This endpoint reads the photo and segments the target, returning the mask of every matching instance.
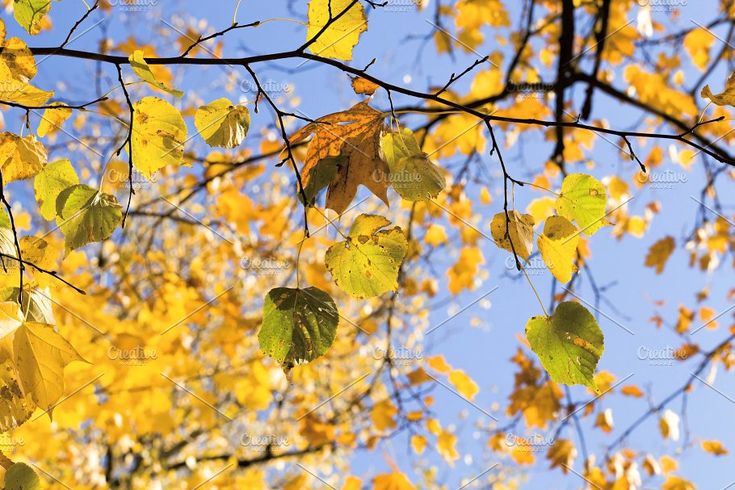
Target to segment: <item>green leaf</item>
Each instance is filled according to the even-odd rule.
[[[561,194],[556,202],[556,210],[560,215],[576,222],[584,234],[591,235],[607,224],[605,217],[607,202],[606,190],[602,183],[590,175],[576,173],[566,176],[562,184]]]
[[[510,252],[514,252],[525,260],[530,256],[533,246],[533,232],[534,220],[532,216],[528,214],[522,214],[515,210],[510,210],[507,216],[505,212],[496,213],[491,222],[491,233],[496,245],[500,248]]]
[[[380,142],[381,153],[389,168],[389,179],[396,192],[403,198],[410,201],[428,200],[437,196],[445,188],[445,179],[439,168],[430,161],[427,156],[420,148],[412,131],[406,127],[399,131],[383,133]]]
[[[325,263],[337,285],[352,296],[359,298],[373,297],[389,291],[397,289],[399,269],[407,252],[408,245],[406,237],[401,228],[397,226],[386,230],[381,230],[392,223],[382,216],[362,214],[356,218],[346,240],[331,246],[326,252]]]
[[[9,215],[5,207],[0,207],[0,229],[11,229],[11,224]]]
[[[14,17],[19,24],[31,35],[35,35],[39,33],[41,29],[41,24],[45,15],[48,13],[51,7],[51,0],[14,0]]]
[[[204,106],[198,108],[195,114],[194,122],[196,128],[208,144],[213,147],[221,147],[230,149],[239,146],[246,136],[250,126],[250,115],[247,107],[240,105],[233,105],[231,101],[226,98],[220,98]]]
[[[262,323],[258,338],[262,350],[277,360],[287,369],[302,361],[311,361],[326,353],[334,340],[339,317],[337,308],[332,298],[325,292],[313,286],[304,289],[286,288],[276,288],[271,290],[265,298]]]
[[[63,159],[47,164],[34,179],[34,188],[35,194],[40,210],[41,215],[47,220],[53,220],[56,216],[56,202],[60,193],[66,189],[74,185],[79,184],[79,179],[70,161]]]
[[[91,242],[97,242],[109,238],[112,233],[122,222],[122,208],[114,196],[100,192],[88,186],[81,184],[66,189],[57,198],[57,223],[65,237],[65,242],[67,250],[77,249]]]
[[[304,193],[307,199],[307,203],[311,203],[321,191],[329,185],[334,180],[339,166],[347,165],[348,159],[346,156],[340,155],[338,156],[328,156],[318,161],[309,171],[308,176],[302,174],[302,183],[304,183]],[[303,197],[299,191],[299,199],[303,201]]]
[[[5,490],[39,490],[41,487],[41,482],[39,477],[30,466],[24,463],[14,463],[7,471],[5,475]]]
[[[539,316],[529,319],[526,325],[526,334],[532,349],[539,357],[543,366],[555,382],[571,385],[576,384],[583,384],[597,391],[594,375],[597,364],[604,350],[604,336],[594,316],[583,306],[575,302],[564,302],[559,304],[551,317]]]

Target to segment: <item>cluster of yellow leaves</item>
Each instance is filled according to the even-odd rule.
[[[53,92],[39,89],[28,83],[38,72],[35,61],[25,42],[18,38],[5,38],[5,23],[0,19],[0,66],[0,100],[32,107],[44,105],[49,98],[53,97]]]

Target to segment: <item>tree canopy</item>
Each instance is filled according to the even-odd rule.
[[[735,28],[735,2],[646,0],[320,0],[277,2],[138,0],[3,0],[6,15],[0,21],[0,361],[0,473],[6,489],[65,488],[411,489],[538,488],[549,479],[559,488],[688,490],[733,485],[726,458],[735,433],[720,430],[732,408],[735,289],[732,285],[733,214],[735,70],[731,44]]]

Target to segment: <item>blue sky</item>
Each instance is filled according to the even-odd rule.
[[[650,200],[659,200],[663,208],[642,240],[627,236],[619,242],[604,229],[589,240],[593,258],[589,262],[598,285],[609,286],[604,296],[615,308],[602,303],[599,320],[606,337],[605,353],[599,367],[643,388],[650,387],[654,401],[658,401],[682,384],[702,357],[672,366],[654,366],[638,357],[641,350],[681,346],[681,339],[668,327],[658,330],[648,319],[657,311],[670,323],[675,321],[678,304],[694,305],[694,292],[708,286],[712,292],[706,305],[721,313],[730,306],[725,299],[733,280],[726,266],[710,275],[689,268],[687,255],[679,246],[667,265],[666,275],[658,275],[642,265],[646,251],[655,240],[671,233],[679,244],[693,226],[698,204],[689,196],[698,196],[704,181],[699,158],[684,181],[669,189],[647,189],[633,201],[631,213],[640,213]],[[425,355],[442,353],[454,367],[465,369],[482,388],[475,403],[487,411],[495,401],[504,406],[513,383],[513,367],[508,361],[518,345],[527,318],[542,313],[528,284],[508,270],[505,253],[486,241],[482,244],[490,277],[475,291],[464,293],[432,314],[432,324],[439,324],[499,285],[486,301],[481,301],[443,325]],[[457,52],[456,60],[435,54],[431,43],[417,59],[418,41],[405,41],[408,35],[430,33],[432,9],[421,13],[391,10],[371,12],[368,30],[356,49],[352,66],[363,67],[374,57],[378,59],[370,72],[385,80],[409,84],[412,89],[425,90],[431,84],[442,84],[453,71],[462,70],[477,58]],[[680,474],[704,488],[724,488],[734,480],[731,457],[715,458],[702,452],[697,441],[716,438],[735,451],[735,432],[729,428],[735,405],[735,381],[720,369],[714,385],[722,394],[698,382],[688,404],[688,421],[695,445],[680,456]],[[356,100],[345,75],[330,67],[312,67],[309,62],[301,74],[289,74],[264,64],[256,67],[262,81],[293,84],[304,114],[314,117],[345,108]],[[130,32],[144,41],[156,39],[157,31],[171,29],[165,22],[156,23],[156,11],[166,21],[177,15],[185,20],[202,18],[219,30],[231,22],[234,2],[227,0],[205,2],[160,0],[143,23],[139,13],[113,12],[108,35],[120,43]],[[471,424],[482,412],[438,386],[436,408],[445,426],[453,421],[460,430],[460,452],[471,452],[473,461],[460,461],[444,475],[449,488],[458,486],[459,478],[479,474],[497,460],[485,447],[487,436],[478,434]],[[305,29],[298,23],[273,22],[257,29],[232,32],[226,39],[224,56],[291,49],[304,41]],[[84,101],[95,95],[88,81],[95,67],[93,62],[51,58],[42,62],[36,84],[45,88],[63,80],[75,100]],[[600,450],[647,408],[647,400],[612,395],[603,404],[613,409],[616,430],[610,436],[590,428],[593,417],[585,419],[588,450],[601,456]],[[353,473],[368,475],[387,470],[381,451],[390,452],[406,472],[411,473],[405,438],[399,437],[375,452],[356,455]],[[541,168],[551,150],[538,131],[524,139],[522,156],[518,145],[504,151],[512,170]],[[81,1],[69,0],[53,5],[52,16],[56,29],[28,42],[34,46],[57,46],[74,20],[86,10]],[[221,69],[192,67],[173,71],[180,77],[177,88],[198,90],[201,96],[212,99],[222,95],[220,86],[211,83]],[[622,159],[614,146],[599,139],[592,156],[598,166],[591,172],[600,177],[617,173],[629,177],[636,169],[635,163]],[[666,12],[654,12],[654,20],[681,29],[712,19],[717,2],[689,2],[683,5],[678,20]],[[631,436],[630,445],[658,455],[675,453],[678,445],[661,439],[654,416]],[[529,488],[579,489],[583,481],[572,475],[561,477],[559,470],[547,471],[543,460],[529,470]],[[641,115],[632,107],[622,107],[599,95],[595,99],[595,116],[605,116],[614,128],[630,128]],[[283,2],[257,2],[244,0],[237,18],[242,22],[275,17],[291,17]],[[498,178],[493,189],[494,203],[480,209],[484,213],[483,228],[502,205],[502,180],[497,160],[484,154],[483,161]],[[98,25],[71,43],[70,48],[95,50],[102,35]],[[715,331],[704,329],[693,338],[706,350],[724,338],[724,325]],[[551,275],[531,276],[546,304],[551,295]],[[517,208],[524,209],[529,200],[541,195],[532,189],[516,190]],[[437,271],[454,263],[458,249],[436,258]],[[593,294],[586,277],[577,295],[592,304]],[[707,81],[719,90],[727,75],[720,68]],[[254,118],[254,126],[270,124],[270,112],[264,111]],[[589,400],[585,388],[571,388],[574,400]],[[29,37],[6,18],[10,35]],[[491,34],[487,45],[477,51],[483,54],[497,48]],[[519,2],[507,2],[516,26]],[[700,74],[684,63],[687,80],[695,80]],[[720,188],[726,211],[733,215],[726,189]],[[585,87],[578,85],[574,93],[577,110]],[[93,26],[100,18],[94,14],[78,32]],[[466,92],[471,76],[454,87]],[[482,318],[482,327],[470,326],[472,317]],[[615,72],[616,86],[624,88],[621,73]],[[177,55],[177,49],[159,50],[162,55]],[[378,95],[376,105],[387,108],[385,98]],[[414,101],[396,96],[396,106]],[[296,11],[303,15],[306,6],[297,1]],[[680,413],[680,398],[669,407]],[[288,61],[280,66],[294,68],[300,62]],[[455,416],[465,410],[469,418],[463,421]],[[16,122],[8,118],[6,125],[14,131]],[[562,437],[576,438],[570,427]],[[654,300],[666,300],[665,306],[655,307]],[[729,313],[719,322],[729,326]],[[581,470],[581,457],[574,468]]]

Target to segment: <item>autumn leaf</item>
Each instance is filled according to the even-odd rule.
[[[527,260],[531,254],[533,246],[533,229],[534,221],[532,216],[527,214],[522,214],[514,210],[510,210],[507,216],[505,212],[496,213],[491,222],[491,233],[496,245],[500,248],[508,251],[513,252],[525,260]]]
[[[47,161],[47,152],[44,146],[32,136],[21,137],[12,133],[5,132],[0,134],[0,169],[2,172],[4,183],[26,179],[34,176],[40,172]]]
[[[102,193],[86,185],[81,184],[68,187],[57,196],[57,224],[64,235],[67,250],[73,250],[81,247],[91,242],[98,242],[109,238],[113,231],[122,223],[122,207],[114,196]]]
[[[7,469],[5,476],[5,490],[41,490],[41,480],[34,470],[28,465],[24,463],[15,463]]]
[[[375,404],[371,410],[370,417],[374,426],[378,431],[382,431],[390,429],[394,429],[397,425],[395,418],[398,412],[397,409],[390,399],[387,399]]]
[[[44,137],[50,134],[53,134],[60,130],[63,124],[72,114],[72,110],[62,103],[53,103],[54,108],[45,109],[38,126],[37,131],[37,135],[40,137]]]
[[[664,270],[665,265],[675,248],[675,242],[673,237],[667,236],[654,243],[650,248],[645,258],[645,266],[655,268],[657,274],[661,274]]]
[[[4,63],[0,62],[0,100],[7,102],[19,104],[31,107],[40,106],[44,105],[50,98],[54,96],[54,92],[42,90],[22,81],[13,78],[9,69]]]
[[[680,436],[680,418],[678,414],[669,409],[666,409],[661,416],[659,420],[659,429],[663,438],[670,439],[673,441],[678,441]]]
[[[723,445],[720,441],[712,440],[704,440],[701,444],[703,450],[716,456],[720,456],[728,454],[729,452]]]
[[[577,451],[572,442],[566,439],[557,439],[547,452],[547,458],[550,462],[550,468],[554,468],[559,467],[566,475],[572,467],[576,458]]]
[[[391,131],[383,133],[380,140],[381,155],[389,167],[389,178],[392,186],[401,197],[410,201],[416,201],[427,200],[435,197],[444,189],[445,180],[439,168],[431,162],[426,154],[422,152],[412,131],[406,127],[398,131]]]
[[[64,385],[63,370],[70,362],[83,360],[77,352],[51,325],[26,321],[16,332],[13,339],[14,361],[18,369],[20,381],[24,391],[30,393],[35,403],[42,409],[48,411],[50,415],[55,403],[64,393]]]
[[[308,6],[308,16],[307,41],[317,38],[308,47],[316,55],[348,61],[352,59],[352,51],[357,44],[361,34],[367,30],[367,21],[362,3],[349,0],[310,0]]]
[[[194,120],[196,128],[208,144],[213,147],[234,148],[240,145],[247,134],[250,124],[250,115],[247,107],[232,104],[227,98],[221,98],[197,109]]]
[[[735,106],[735,72],[728,77],[726,82],[724,91],[718,94],[714,94],[708,85],[704,86],[701,91],[701,97],[709,99],[713,103],[720,106],[728,105]]]
[[[396,289],[398,285],[398,273],[408,248],[406,237],[400,227],[386,228],[392,223],[382,216],[362,214],[356,218],[345,241],[332,245],[325,254],[325,264],[338,286],[351,295],[358,298],[373,297]]]
[[[373,95],[375,91],[380,87],[373,82],[362,77],[353,77],[351,83],[352,87],[356,94]]]
[[[354,198],[359,186],[363,185],[388,205],[387,193],[389,168],[380,155],[380,136],[383,126],[384,114],[372,108],[365,102],[361,102],[346,111],[331,114],[318,119],[295,133],[291,138],[292,143],[300,142],[313,134],[308,146],[304,166],[301,172],[303,185],[308,187],[311,173],[320,161],[328,157],[341,156],[347,158],[347,163],[338,167],[336,175],[329,184],[326,205],[340,214],[346,210]]]
[[[14,0],[13,9],[13,13],[16,20],[29,34],[36,35],[40,32],[44,18],[51,8],[51,0]]]
[[[541,316],[531,318],[526,325],[526,335],[534,352],[539,356],[542,364],[555,382],[567,384],[582,384],[599,391],[594,379],[595,369],[604,349],[604,337],[593,315],[577,302],[563,302],[558,305],[551,317]]]
[[[150,179],[157,170],[170,165],[178,165],[182,163],[183,153],[187,132],[187,128],[179,111],[170,104],[162,99],[155,97],[145,97],[134,105],[132,140],[132,157],[135,168],[139,170],[141,174]]]
[[[544,262],[557,280],[563,283],[569,282],[577,269],[576,262],[579,237],[576,227],[566,218],[559,216],[551,216],[546,221],[542,235],[538,237],[537,244]]]
[[[51,220],[55,218],[57,210],[56,205],[57,198],[61,192],[72,186],[79,184],[79,179],[70,161],[68,160],[59,160],[51,163],[44,166],[34,179],[34,189],[36,200],[39,206],[40,213],[44,219]]]
[[[473,400],[476,395],[479,391],[479,388],[475,382],[463,371],[459,369],[455,369],[450,372],[448,376],[448,380],[455,388],[459,394],[469,400]]]
[[[374,477],[372,482],[373,484],[372,490],[416,490],[416,488],[403,473],[395,472],[394,473],[380,474]]]
[[[304,289],[282,288],[272,289],[266,297],[263,308],[263,320],[258,337],[261,349],[288,369],[295,364],[304,361],[311,361],[326,353],[334,340],[339,319],[337,308],[331,297],[326,293],[313,286]]]
[[[576,222],[581,229],[580,232],[589,235],[593,234],[602,227],[606,225],[605,215],[607,200],[605,188],[601,182],[589,175],[578,173],[567,175],[562,184],[561,192],[556,203],[556,208],[559,215]]]
[[[142,50],[135,50],[129,57],[129,62],[132,69],[141,80],[158,89],[177,97],[183,96],[184,92],[172,88],[157,79],[145,60],[144,55]]]
[[[22,390],[18,376],[17,370],[11,359],[4,359],[0,365],[0,432],[7,432],[25,423],[32,415],[36,407],[30,395]]]

